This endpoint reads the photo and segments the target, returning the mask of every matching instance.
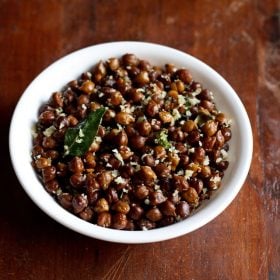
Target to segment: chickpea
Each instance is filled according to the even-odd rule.
[[[182,198],[188,202],[188,203],[192,205],[197,206],[198,204],[199,199],[197,191],[192,187],[190,187],[185,191],[183,191],[181,195],[182,195]]]
[[[130,208],[129,214],[128,215],[131,219],[135,220],[139,220],[142,216],[144,212],[143,208],[138,205],[134,204],[132,204]]]
[[[187,148],[183,143],[179,142],[177,142],[176,144],[175,142],[175,147],[177,151],[178,149],[178,153],[181,154],[187,153]]]
[[[100,143],[96,141],[93,141],[93,142],[90,147],[88,151],[93,153],[99,150],[100,146]]]
[[[167,93],[169,97],[170,97],[177,100],[178,98],[178,91],[176,90],[171,89],[173,90],[168,91],[168,93]]]
[[[78,89],[79,88],[79,84],[77,80],[73,80],[69,82],[68,85],[72,90]]]
[[[113,179],[112,173],[109,171],[104,171],[98,174],[96,179],[99,184],[103,190],[106,190],[109,186]]]
[[[94,169],[96,165],[95,157],[92,152],[87,152],[84,157],[84,161],[87,168],[89,168]]]
[[[51,160],[47,158],[41,157],[37,159],[36,158],[35,165],[37,169],[41,169],[45,168],[49,166],[51,166]]]
[[[128,179],[132,177],[134,173],[134,168],[130,165],[124,165],[122,166],[121,166],[119,170],[120,172],[120,174],[123,178]]]
[[[130,211],[130,207],[128,203],[124,201],[120,200],[116,202],[112,207],[113,210],[120,213],[125,214],[126,214]]]
[[[136,149],[137,150],[143,148],[147,139],[148,138],[139,135],[135,135],[129,138],[130,145],[132,149]]]
[[[53,166],[49,166],[47,167],[43,169],[42,168],[42,173],[43,181],[46,182],[50,181],[51,180],[55,179],[56,175],[56,168]]]
[[[145,110],[147,115],[150,117],[154,117],[159,111],[160,107],[158,103],[157,104],[154,100],[150,100],[146,106]]]
[[[177,70],[176,66],[173,64],[166,64],[165,67],[165,69],[167,73],[172,74],[176,72]]]
[[[93,91],[95,87],[95,85],[92,81],[88,80],[84,81],[80,88],[80,90],[81,90],[88,95],[92,94]]]
[[[187,84],[190,84],[191,83],[193,79],[191,73],[186,69],[180,69],[176,71],[176,74],[179,80],[180,79],[183,83]]]
[[[64,163],[58,162],[56,166],[56,175],[59,177],[65,177],[67,175],[68,169],[67,165]]]
[[[68,118],[63,116],[60,116],[55,120],[54,125],[58,130],[62,130],[61,129],[69,126],[69,122]]]
[[[118,194],[115,188],[111,187],[107,189],[106,192],[106,199],[110,205],[111,204],[117,202],[119,198],[118,199]]]
[[[35,157],[39,155],[40,156],[42,156],[43,152],[44,154],[44,150],[41,145],[35,144],[37,145],[33,146],[32,152],[32,156]]]
[[[82,94],[78,97],[77,104],[80,105],[84,105],[82,104],[86,105],[89,104],[90,100],[89,101],[89,96],[84,94]]]
[[[180,156],[180,160],[179,164],[182,168],[186,169],[189,163],[189,156],[184,154]]]
[[[122,163],[120,162],[122,161],[120,161],[113,156],[111,156],[108,161],[109,164],[111,165],[112,169],[116,169],[118,170]]]
[[[132,88],[128,93],[127,97],[129,97],[127,98],[133,102],[133,103],[137,103],[141,102],[144,98],[145,97],[143,93],[140,90]]]
[[[153,208],[149,210],[146,212],[146,216],[150,221],[155,222],[156,222],[162,219],[162,214],[158,208],[156,207],[154,208]]]
[[[189,132],[190,132],[196,128],[196,125],[194,121],[192,120],[188,120],[183,124],[182,129],[183,131],[188,133]]]
[[[167,216],[175,216],[176,214],[176,208],[174,204],[169,200],[167,200],[161,204],[160,207],[162,213]]]
[[[138,65],[139,61],[139,59],[133,54],[126,54],[122,56],[122,61],[125,66],[127,66]]]
[[[204,100],[212,101],[213,99],[213,94],[210,90],[206,89],[205,89],[201,91],[199,95],[198,94],[199,99]]]
[[[215,146],[219,148],[223,147],[224,143],[225,143],[225,139],[221,131],[222,130],[218,130],[216,134],[216,141]]]
[[[79,157],[75,156],[69,163],[68,167],[70,171],[72,171],[74,173],[80,173],[84,171],[84,165],[82,159]]]
[[[71,194],[67,193],[62,193],[58,196],[58,200],[61,206],[66,209],[69,210],[73,209],[72,208],[72,202],[73,196]]]
[[[124,229],[126,227],[127,223],[127,218],[125,214],[121,213],[117,213],[112,216],[112,227],[116,229]]]
[[[154,169],[158,177],[162,178],[169,177],[170,172],[170,168],[163,163],[158,163],[160,164],[156,165]]]
[[[152,129],[154,131],[159,131],[161,128],[161,121],[156,119],[153,119],[151,123]]]
[[[96,205],[95,203],[94,211],[98,213],[105,212],[109,211],[109,205],[106,199],[104,198],[99,198],[101,199],[97,200]]]
[[[97,223],[99,226],[106,227],[106,228],[111,226],[112,218],[110,213],[108,212],[100,212],[102,213],[98,213]]]
[[[176,128],[175,130],[170,132],[169,135],[170,135],[170,139],[173,141],[179,142],[183,142],[185,138],[185,136],[182,130],[180,129],[182,128]]]
[[[45,111],[40,114],[39,119],[40,123],[47,126],[48,125],[52,125],[52,124],[55,119],[55,113],[52,111]]]
[[[202,127],[202,131],[208,136],[212,136],[217,132],[217,128],[218,124],[212,120],[210,120],[206,122]]]
[[[86,207],[83,211],[79,213],[79,217],[84,220],[89,221],[91,220],[93,216],[93,212],[91,208],[90,207]]]
[[[218,163],[217,166],[220,171],[223,171],[227,169],[229,164],[229,162],[227,161],[222,161]]]
[[[141,221],[140,219],[138,223],[137,223],[140,229],[141,228],[142,230],[146,229],[144,230],[149,230],[155,228],[156,225],[155,222],[153,222],[147,219],[142,218]]]
[[[120,64],[119,60],[116,58],[111,58],[107,60],[108,67],[109,67],[111,71],[115,71],[119,68]]]
[[[116,112],[115,111],[111,109],[107,109],[105,112],[103,117],[103,121],[107,122],[107,123],[113,120],[113,118],[114,120],[116,116]]]
[[[164,216],[160,222],[159,220],[159,227],[162,227],[167,226],[173,224],[174,224],[175,220],[176,219],[172,216]]]
[[[181,192],[187,190],[189,187],[189,185],[186,179],[182,176],[178,175],[174,175],[172,179],[172,184],[174,188],[175,189],[176,189]]]
[[[57,145],[57,144],[54,138],[52,137],[44,137],[42,142],[42,146],[47,149],[54,149]]]
[[[193,154],[193,161],[199,163],[203,163],[203,162],[205,158],[205,151],[202,147],[198,147],[196,148],[195,149],[195,150]]]
[[[193,179],[190,182],[191,187],[195,189],[198,194],[200,194],[202,192],[203,188],[204,185],[202,180],[200,179],[195,179],[197,178]]]
[[[166,151],[164,147],[159,145],[155,147],[154,148],[154,154],[157,160],[158,159],[162,159],[166,157]]]
[[[202,142],[203,142],[203,148],[207,151],[211,151],[213,148],[216,142],[216,137],[212,137],[206,136]]]
[[[174,153],[168,153],[168,157],[169,161],[171,164],[171,170],[174,171],[176,170],[177,166],[178,166],[180,161],[180,156],[179,158],[178,154]]]
[[[77,118],[72,115],[70,115],[66,118],[68,119],[69,126],[73,127],[77,125],[78,123],[78,122]]]
[[[135,197],[136,197],[141,200],[145,199],[149,194],[149,189],[144,185],[139,185],[141,186],[137,186],[134,191],[134,193]]]
[[[110,97],[108,98],[108,102],[110,105],[117,106],[121,104],[123,99],[123,97],[121,93],[118,91],[113,92],[115,93],[110,94]]]
[[[52,98],[51,103],[54,108],[64,107],[63,106],[63,97],[61,92],[55,92],[52,94]]]
[[[118,113],[117,113],[115,118],[116,122],[122,125],[129,125],[131,123],[135,122],[135,118],[130,114],[125,112],[120,112]]]
[[[119,152],[121,155],[124,161],[125,160],[129,158],[134,154],[130,149],[129,147],[125,146],[120,146],[119,148]]]
[[[182,218],[186,218],[190,213],[190,208],[189,204],[185,201],[181,201],[176,207],[176,211],[177,215],[181,217]]]
[[[78,194],[73,197],[72,202],[73,209],[76,214],[81,212],[87,207],[88,203],[87,197],[85,195],[81,194]]]
[[[86,177],[85,179],[85,176],[81,173],[73,173],[75,174],[71,175],[70,180],[70,184],[75,188],[80,188],[84,185]]]
[[[97,102],[91,102],[90,105],[90,110],[93,111],[97,110],[97,109],[101,108],[101,105]]]
[[[153,156],[148,154],[145,154],[142,158],[142,160],[145,166],[146,165],[152,167],[156,166],[155,165],[155,160]]]
[[[127,146],[128,142],[128,138],[126,133],[125,130],[120,130],[122,131],[119,131],[117,135],[113,138],[115,139],[113,139],[115,144],[119,146]]]
[[[176,90],[180,93],[181,93],[185,90],[185,86],[183,82],[179,80],[178,80],[175,82],[171,83],[171,88],[172,90]]]
[[[99,125],[97,133],[97,137],[98,136],[102,138],[105,136],[106,132],[105,128],[103,127],[105,126]]]
[[[192,131],[188,134],[188,135],[187,139],[190,144],[194,144],[197,143],[200,139],[200,135],[199,131],[195,130],[194,130]]]
[[[147,71],[141,71],[140,73],[136,75],[135,80],[136,83],[141,87],[145,85],[150,82],[149,76]]]
[[[201,175],[205,178],[209,178],[207,177],[211,176],[211,168],[208,166],[202,166],[201,169]]]
[[[106,75],[107,71],[103,61],[100,61],[96,66],[93,71],[93,76],[96,82],[98,82]]]
[[[142,175],[140,175],[143,180],[147,183],[155,181],[157,179],[157,175],[155,173],[152,169],[151,167],[147,166],[141,166],[140,173]]]
[[[148,121],[144,120],[145,121],[139,122],[136,123],[136,127],[138,131],[141,136],[148,136],[150,134],[152,127],[150,123]]]
[[[225,127],[221,129],[222,133],[224,137],[224,139],[226,142],[230,140],[232,135],[231,130],[229,128]]]
[[[212,112],[215,108],[215,106],[213,102],[211,101],[206,100],[202,100],[199,105],[204,108],[208,110],[210,112]]]
[[[173,116],[169,113],[165,111],[161,111],[160,113],[159,111],[159,116],[160,118],[163,123],[171,123],[173,120],[174,122],[174,120]]]
[[[45,182],[45,186],[46,190],[50,193],[56,193],[56,192],[59,188],[59,184],[57,180],[56,179],[52,179],[54,180],[51,180],[47,182]]]
[[[162,203],[167,199],[163,194],[161,191],[156,191],[154,192],[150,192],[149,196],[150,204],[154,206],[157,205],[161,204]]]
[[[95,188],[92,186],[87,186],[86,192],[87,194],[88,202],[90,205],[94,205],[98,200],[100,197],[100,193],[99,189]]]

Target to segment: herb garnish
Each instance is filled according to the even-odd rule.
[[[74,127],[68,128],[65,134],[64,143],[64,155],[80,156],[84,154],[88,150],[94,139],[98,130],[100,124],[103,116],[105,112],[105,108],[100,108],[88,114],[86,119]]]
[[[168,138],[167,131],[165,130],[161,130],[156,136],[155,143],[160,145],[164,147],[166,149],[172,148],[171,147],[172,145],[171,144],[168,140]]]

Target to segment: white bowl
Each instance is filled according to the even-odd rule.
[[[35,78],[22,95],[13,114],[10,129],[9,142],[11,159],[16,174],[25,191],[36,204],[46,213],[55,220],[69,228],[82,234],[95,238],[108,241],[124,243],[145,243],[165,240],[183,235],[198,229],[215,218],[230,204],[237,194],[245,181],[250,165],[252,154],[252,133],[250,123],[245,109],[236,93],[232,88],[218,73],[201,61],[183,52],[161,45],[139,42],[114,42],[91,46],[75,52],[60,59],[51,65]],[[31,157],[32,141],[31,128],[36,121],[39,107],[48,100],[52,92],[59,90],[69,81],[78,78],[81,73],[89,69],[101,59],[105,60],[110,57],[119,57],[125,53],[134,53],[140,58],[145,59],[156,65],[163,65],[167,63],[173,63],[179,67],[185,67],[191,71],[195,80],[201,82],[205,88],[211,89],[214,93],[216,104],[221,111],[226,112],[227,116],[232,119],[232,138],[230,142],[229,160],[230,164],[223,179],[221,188],[213,195],[209,201],[204,201],[201,207],[192,215],[185,220],[169,226],[148,231],[125,231],[103,228],[85,221],[64,210],[46,191],[38,179],[31,165]]]

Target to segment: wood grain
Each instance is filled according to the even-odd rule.
[[[134,279],[263,279],[276,280],[280,278],[280,127],[280,3],[276,0],[223,0],[219,1],[197,0],[144,1],[108,0],[92,1],[88,0],[34,1],[0,0],[0,124],[3,132],[0,141],[2,152],[0,157],[1,175],[0,231],[0,279]],[[228,80],[238,93],[249,114],[254,134],[254,154],[250,172],[242,190],[232,204],[214,221],[193,233],[168,241],[146,245],[126,245],[104,242],[85,237],[66,229],[49,218],[34,205],[23,191],[15,177],[8,154],[8,129],[13,110],[24,89],[42,69],[60,57],[70,52],[89,45],[116,40],[137,40],[164,44],[192,54],[212,66]]]

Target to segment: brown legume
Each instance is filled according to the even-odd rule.
[[[82,219],[101,226],[125,230],[145,230],[172,224],[189,216],[194,209],[211,196],[213,192],[221,186],[221,181],[229,164],[226,154],[232,134],[230,123],[225,114],[217,109],[212,92],[193,79],[189,70],[178,67],[170,63],[163,67],[153,66],[148,61],[140,59],[133,54],[126,54],[119,58],[113,57],[98,63],[90,71],[82,73],[76,80],[70,81],[63,90],[52,93],[48,103],[40,107],[36,130],[37,136],[33,137],[32,164],[45,188],[58,202],[61,206]],[[97,132],[97,136],[86,153],[80,156],[65,156],[63,144],[67,129],[76,126],[86,118],[89,113],[101,107],[105,107],[106,111]]]

